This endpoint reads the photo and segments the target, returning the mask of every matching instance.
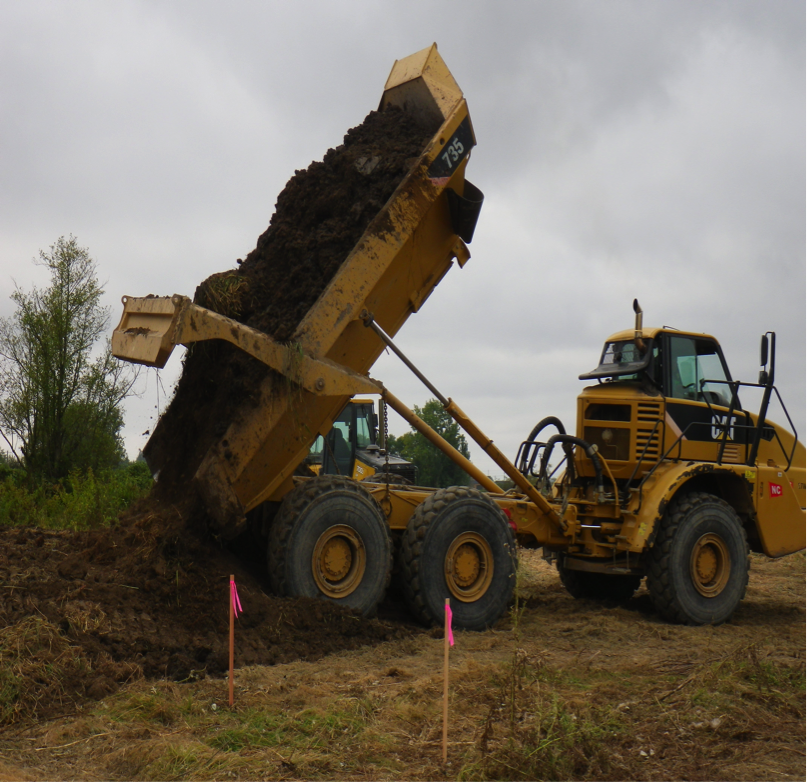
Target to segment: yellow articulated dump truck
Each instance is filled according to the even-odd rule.
[[[749,549],[775,558],[805,547],[805,449],[794,434],[765,417],[774,389],[775,337],[765,336],[759,383],[733,381],[717,341],[707,335],[643,327],[637,302],[634,328],[608,337],[598,367],[580,378],[593,382],[579,396],[576,430],[570,435],[557,418],[545,418],[532,430],[512,463],[452,400],[442,395],[397,348],[392,339],[412,313],[417,312],[454,262],[464,267],[483,196],[464,176],[475,137],[463,95],[434,46],[395,63],[380,103],[439,118],[439,129],[286,344],[180,296],[124,298],[124,313],[113,335],[113,353],[122,359],[161,368],[176,345],[225,339],[272,369],[284,382],[266,382],[204,456],[193,477],[220,535],[235,536],[250,522],[264,534],[270,580],[278,595],[324,597],[369,616],[383,597],[396,559],[409,607],[422,622],[440,623],[448,597],[457,627],[480,630],[495,623],[507,609],[514,587],[518,546],[539,547],[556,562],[563,584],[573,596],[627,600],[644,578],[657,609],[668,621],[712,625],[728,620],[746,592]],[[344,475],[297,476],[316,436],[327,435],[353,395],[375,394],[464,468],[480,488],[458,487],[437,490],[397,482],[391,469],[382,483],[362,483]],[[387,347],[401,357],[470,436],[515,483],[506,492],[449,445],[368,372]],[[748,384],[762,388],[762,408],[753,413],[740,406],[740,389]]]

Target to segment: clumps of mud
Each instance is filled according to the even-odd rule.
[[[4,586],[0,614],[0,663],[13,672],[16,689],[0,719],[0,724],[56,715],[87,698],[99,698],[137,676],[164,677],[181,681],[222,674],[228,665],[229,574],[235,574],[244,611],[236,629],[236,666],[316,659],[333,652],[390,640],[412,632],[403,627],[361,618],[326,601],[275,598],[265,592],[261,550],[254,542],[243,548],[259,552],[258,563],[248,563],[208,534],[205,515],[190,481],[210,445],[221,436],[241,406],[254,404],[267,368],[228,344],[198,343],[188,350],[173,400],[158,424],[147,449],[161,471],[156,489],[108,530],[80,533],[0,528],[0,581]],[[275,213],[253,251],[233,268],[212,276],[200,284],[194,297],[197,303],[287,341],[408,172],[437,128],[421,126],[397,109],[371,113],[360,126],[347,132],[343,144],[292,177],[278,198]]]

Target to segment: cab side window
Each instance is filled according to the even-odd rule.
[[[726,383],[709,381],[725,381],[729,379],[716,345],[709,340],[701,340],[689,337],[670,336],[669,341],[669,396],[673,398],[705,402],[729,407],[730,391]]]
[[[356,419],[356,436],[357,446],[360,448],[365,448],[371,443],[368,423],[366,418],[362,417]]]

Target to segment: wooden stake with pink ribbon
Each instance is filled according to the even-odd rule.
[[[243,612],[234,578],[234,575],[230,574],[230,595],[229,649],[229,704],[232,708],[234,701],[234,621],[238,614]]]
[[[449,682],[449,645],[454,646],[454,640],[452,626],[452,612],[450,606],[449,598],[445,598],[445,605],[444,653],[443,679],[444,677],[443,688],[443,763],[447,762],[448,708]]]

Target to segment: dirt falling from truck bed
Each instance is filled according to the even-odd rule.
[[[21,690],[13,712],[0,710],[0,723],[14,722],[23,715],[44,717],[115,689],[120,682],[142,675],[180,680],[224,672],[227,664],[227,576],[237,576],[245,611],[239,622],[238,665],[278,663],[296,659],[316,659],[337,650],[381,642],[411,632],[402,626],[362,619],[326,601],[280,599],[267,594],[260,566],[263,555],[253,543],[244,546],[258,555],[252,564],[208,535],[204,510],[189,483],[202,457],[243,405],[250,405],[267,370],[263,365],[227,344],[199,343],[187,352],[176,393],[151,439],[161,467],[157,491],[126,513],[115,528],[88,533],[0,529],[0,579],[8,589],[0,606],[0,661],[16,670]],[[436,128],[423,128],[397,109],[372,113],[322,160],[295,174],[278,197],[274,216],[254,249],[236,268],[213,275],[198,286],[196,302],[283,340],[287,340],[424,149]]]
[[[322,162],[312,163],[306,171],[298,171],[280,194],[268,229],[259,238],[256,248],[234,269],[211,276],[197,288],[194,301],[264,332],[281,342],[290,340],[303,317],[309,311],[364,232],[408,172],[437,128],[425,128],[400,110],[372,112],[361,125],[348,132],[341,147],[329,150]],[[198,343],[188,351],[174,398],[154,432],[147,452],[160,467],[161,490],[171,493],[190,480],[211,444],[221,437],[241,406],[257,402],[258,387],[268,371],[265,366],[227,343]]]

